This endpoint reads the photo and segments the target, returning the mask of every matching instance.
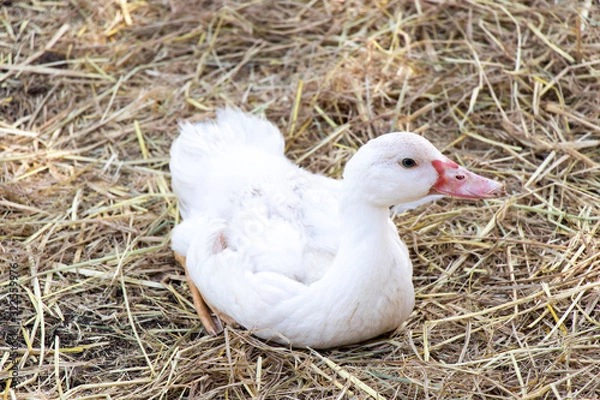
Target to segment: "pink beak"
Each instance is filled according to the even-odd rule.
[[[458,198],[473,199],[482,199],[493,198],[505,195],[505,189],[503,184],[483,177],[473,173],[462,167],[447,158],[445,161],[439,160],[432,161],[432,164],[438,173],[438,180],[432,187],[432,193],[438,193]]]

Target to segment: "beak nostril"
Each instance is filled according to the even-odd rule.
[[[466,178],[465,177],[464,175],[456,175],[456,179],[458,180],[462,180]]]

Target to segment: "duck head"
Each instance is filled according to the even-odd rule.
[[[449,196],[466,199],[485,199],[498,197],[505,194],[504,184],[478,175],[457,164],[442,154],[426,139],[411,132],[394,132],[377,137],[361,147],[345,167],[344,178],[346,186],[357,192],[368,202],[376,206],[387,207],[392,205],[418,202],[429,197]]]

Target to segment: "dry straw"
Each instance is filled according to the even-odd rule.
[[[287,1],[3,1],[0,29],[0,193],[1,227],[0,300],[7,304],[10,262],[19,263],[19,364],[13,366],[5,336],[0,339],[0,391],[5,399],[245,399],[250,398],[299,399],[599,399],[600,393],[600,11],[596,1],[447,1],[439,0],[383,1],[337,0]],[[179,216],[167,169],[169,149],[179,119],[200,120],[226,104],[267,115],[287,137],[287,155],[312,171],[338,177],[348,157],[369,138],[391,130],[415,129],[473,171],[507,182],[508,198],[477,203],[445,200],[397,217],[399,232],[411,249],[418,297],[414,314],[398,331],[364,344],[327,351],[295,350],[267,345],[242,330],[228,329],[220,337],[208,337],[198,323],[183,276],[170,251],[168,237]],[[19,385],[7,378],[18,369]]]

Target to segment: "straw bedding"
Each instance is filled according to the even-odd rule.
[[[305,1],[65,1],[51,1],[3,1],[0,31],[0,239],[0,295],[4,308],[2,326],[17,330],[18,358],[13,358],[6,332],[0,340],[0,374],[3,398],[30,399],[244,399],[249,398],[298,399],[484,399],[600,399],[600,9],[594,1],[403,1],[319,0]],[[288,156],[310,170],[339,178],[345,162],[366,139],[393,130],[414,130],[424,135],[450,156],[476,172],[506,182],[508,197],[477,203],[445,199],[397,217],[399,232],[412,250],[417,302],[412,318],[395,332],[356,346],[319,352],[271,346],[236,328],[218,337],[208,337],[198,323],[184,278],[169,249],[168,235],[179,219],[176,201],[169,189],[168,154],[179,119],[201,120],[225,104],[267,115],[286,135]],[[19,312],[7,315],[11,286],[18,281]]]

